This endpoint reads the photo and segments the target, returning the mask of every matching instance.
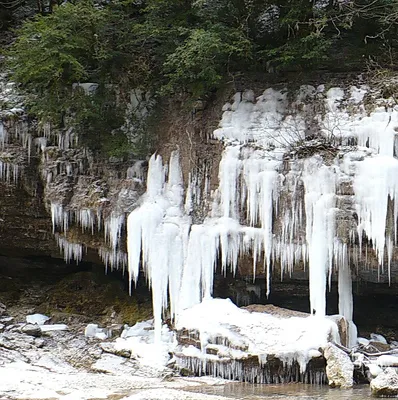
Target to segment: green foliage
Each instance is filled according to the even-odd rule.
[[[394,67],[397,59],[398,9],[396,0],[364,0],[359,4],[347,1],[325,3],[321,1],[293,0],[116,0],[100,7],[87,0],[56,6],[52,14],[38,16],[24,23],[9,54],[10,65],[14,71],[14,78],[27,93],[31,112],[40,118],[61,126],[66,120],[80,130],[92,148],[109,153],[120,154],[131,149],[120,129],[131,89],[140,88],[159,96],[182,93],[190,94],[193,99],[207,96],[237,73],[252,69],[263,72],[270,66],[277,71],[342,66],[363,66],[365,58]],[[97,82],[100,88],[94,95],[87,96],[71,87],[77,82]]]
[[[163,89],[165,93],[174,91],[178,88],[181,90],[185,88],[190,90],[194,97],[198,97],[218,87],[223,78],[225,71],[229,69],[230,60],[236,57],[247,57],[250,53],[250,42],[240,35],[238,31],[228,32],[223,31],[218,25],[209,30],[199,29],[192,30],[190,36],[168,56],[166,61],[163,65],[168,80]]]
[[[90,2],[81,2],[76,5],[67,3],[57,8],[55,12],[48,16],[38,16],[31,20],[26,22],[18,32],[16,41],[10,53],[12,66],[14,71],[14,79],[26,86],[32,85],[32,89],[44,90],[50,88],[62,87],[95,76],[98,61],[104,56],[98,38],[104,24],[104,11],[96,9]]]

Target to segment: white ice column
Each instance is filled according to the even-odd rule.
[[[326,288],[327,276],[331,273],[333,258],[335,231],[335,193],[336,187],[334,167],[329,167],[323,164],[321,157],[314,157],[305,161],[303,175],[305,190],[306,234],[306,239],[308,247],[310,303],[311,313],[321,316],[326,315]]]
[[[348,259],[347,244],[339,242],[336,238],[334,251],[335,255],[335,261],[338,271],[338,282],[339,304],[339,314],[345,317],[348,323],[348,344],[350,348],[356,345],[357,337],[357,330],[355,325],[353,322],[353,304],[352,281],[352,277]]]

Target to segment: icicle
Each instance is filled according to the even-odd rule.
[[[0,179],[6,182],[9,184],[13,183],[15,186],[18,182],[18,180],[20,173],[20,169],[18,165],[17,164],[5,163],[1,161],[0,162]]]
[[[64,256],[64,260],[68,263],[72,260],[76,261],[76,264],[80,262],[83,256],[83,247],[81,244],[69,242],[66,238],[58,234],[55,235],[57,241],[58,247],[59,247],[61,252]]]
[[[93,209],[80,209],[76,211],[75,212],[75,219],[77,224],[82,227],[82,232],[83,232],[88,229],[90,230],[93,235],[94,233],[94,229],[96,214]],[[117,241],[117,236],[118,232],[116,232],[116,239]],[[107,224],[107,229],[109,229],[109,227]],[[98,210],[97,213],[98,215]]]
[[[333,254],[333,250],[335,231],[334,215],[336,183],[334,171],[326,166],[322,164],[322,158],[314,157],[305,162],[303,177],[305,189],[306,231],[306,238],[308,246],[309,264],[310,303],[311,313],[316,313],[317,316],[324,316],[326,312],[326,281],[328,272],[331,267],[331,254]]]
[[[61,204],[57,203],[51,203],[51,216],[52,218],[53,234],[58,226],[59,227],[64,231],[62,232],[67,232],[69,224],[69,214],[68,212],[63,210],[63,206]]]
[[[398,160],[391,157],[381,156],[375,156],[356,162],[357,170],[354,180],[354,189],[355,193],[356,209],[358,217],[358,235],[361,240],[363,231],[372,242],[372,245],[377,254],[379,265],[383,267],[386,242],[386,226],[388,203],[389,196],[395,203],[398,199]]]
[[[357,337],[356,328],[353,322],[353,306],[352,283],[351,271],[348,261],[347,245],[341,242],[336,239],[334,247],[334,257],[338,270],[338,282],[339,304],[339,314],[345,317],[349,325],[348,328],[348,343],[349,347],[354,347],[357,343]]]
[[[110,250],[103,247],[100,247],[99,252],[98,252],[101,259],[105,265],[106,271],[110,267],[111,271],[117,269],[122,269],[124,273],[124,271],[127,265],[128,261],[128,255],[125,253],[121,251],[117,250]]]
[[[47,138],[45,137],[37,137],[39,138],[35,138],[35,143],[38,151],[43,152],[44,152],[47,146]]]
[[[120,238],[122,226],[123,226],[125,217],[124,214],[119,214],[112,212],[110,216],[105,220],[104,224],[105,236],[107,243],[109,243],[112,249],[116,249],[118,247],[118,243]]]
[[[183,215],[183,185],[178,152],[173,152],[170,158],[168,180],[165,179],[167,169],[163,167],[161,156],[151,156],[148,168],[147,191],[145,195],[145,200],[142,206],[130,213],[127,223],[128,243],[128,258],[130,282],[136,282],[141,262],[153,293],[152,297],[155,322],[155,340],[160,341],[162,311],[168,304],[168,290],[173,314],[179,305],[179,294],[190,223],[190,219]]]
[[[136,162],[132,166],[127,169],[127,179],[137,180],[138,182],[143,183],[145,179],[144,173],[144,169],[143,164],[144,166],[145,161],[141,160]]]
[[[391,263],[393,252],[393,242],[390,236],[388,236],[386,245],[387,247],[388,265],[388,277],[389,285],[391,285]],[[397,201],[398,203],[398,198]]]
[[[3,149],[5,145],[8,141],[8,133],[6,128],[1,120],[0,121],[0,143],[1,149]]]

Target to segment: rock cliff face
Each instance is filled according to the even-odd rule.
[[[183,116],[178,105],[170,106],[170,113],[158,126],[158,155],[151,157],[147,179],[147,160],[138,160],[128,164],[113,160],[96,160],[87,149],[82,149],[72,130],[53,131],[50,126],[36,126],[24,116],[16,98],[3,102],[0,124],[0,161],[2,222],[0,228],[2,253],[38,254],[55,255],[60,250],[66,260],[81,260],[87,248],[95,250],[105,263],[112,267],[127,268],[127,246],[130,259],[129,272],[131,280],[136,279],[141,268],[145,270],[153,289],[158,317],[167,301],[167,290],[169,286],[172,308],[191,305],[212,292],[214,267],[245,277],[264,277],[269,291],[272,279],[283,277],[309,279],[311,310],[319,314],[325,313],[325,294],[328,281],[339,281],[340,313],[352,320],[351,279],[379,282],[396,282],[398,270],[396,259],[396,228],[398,213],[394,200],[398,194],[398,162],[395,158],[398,109],[387,88],[396,84],[394,80],[380,86],[368,87],[359,77],[356,82],[308,85],[286,87],[278,85],[261,91],[243,90],[235,94],[230,102],[197,105],[190,115]],[[12,87],[2,84],[2,97],[10,97]],[[154,262],[163,253],[160,265]],[[126,227],[130,241],[126,246]]]

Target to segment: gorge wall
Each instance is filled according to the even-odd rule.
[[[368,84],[359,78],[351,82],[340,81],[338,87],[332,83],[319,82],[294,86],[276,85],[265,90],[241,90],[228,102],[219,99],[217,104],[200,104],[190,115],[182,116],[176,105],[167,118],[159,124],[159,151],[148,160],[139,160],[128,164],[116,159],[97,161],[88,150],[80,147],[72,130],[52,131],[50,126],[39,127],[29,121],[18,106],[3,108],[0,125],[2,193],[1,253],[57,255],[59,249],[67,261],[78,261],[87,255],[94,258],[94,251],[109,267],[127,269],[133,285],[142,270],[152,288],[155,317],[160,324],[162,312],[169,302],[172,314],[212,294],[214,271],[249,278],[265,279],[268,294],[274,280],[296,278],[309,279],[310,310],[318,315],[326,313],[326,290],[336,280],[339,290],[339,312],[352,321],[352,281],[383,282],[396,283],[398,268],[396,261],[397,184],[396,135],[398,128],[397,105],[387,89],[396,84],[394,78],[380,86]],[[5,97],[12,87],[3,84],[2,93]]]

